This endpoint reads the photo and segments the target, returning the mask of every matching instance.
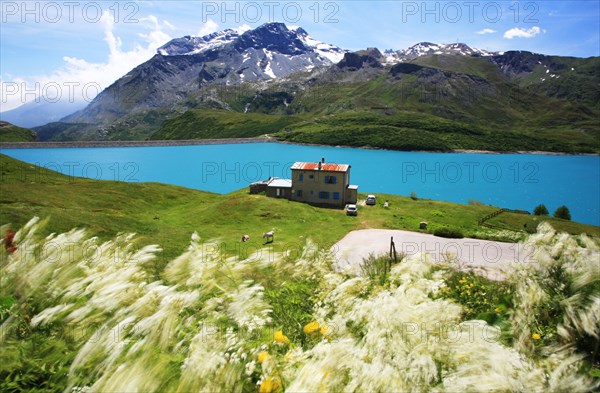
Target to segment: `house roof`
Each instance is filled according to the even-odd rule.
[[[268,183],[268,187],[291,188],[292,186],[292,182],[290,179],[272,178]]]
[[[347,172],[351,166],[346,164],[340,164],[326,163],[321,165],[321,171],[340,172]],[[315,171],[319,170],[318,167],[319,163],[309,162],[295,162],[290,169],[295,170],[311,170]]]

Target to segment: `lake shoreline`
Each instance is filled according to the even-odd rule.
[[[39,148],[95,148],[118,147],[149,147],[182,146],[205,145],[230,144],[277,142],[271,138],[223,138],[221,139],[205,139],[183,140],[158,140],[136,141],[74,141],[56,142],[52,141],[48,142],[0,142],[0,149]]]
[[[365,146],[348,146],[317,144],[298,142],[281,141],[269,136],[264,137],[246,138],[195,139],[191,140],[159,140],[137,141],[72,141],[56,142],[52,141],[48,142],[0,142],[0,149],[61,148],[95,148],[118,147],[149,147],[210,145],[234,144],[257,143],[276,143],[305,146],[314,146],[344,148],[354,148],[368,150],[403,151]],[[411,150],[405,152],[450,153],[481,154],[525,154],[540,155],[563,156],[600,156],[600,153],[574,153],[539,151],[496,151],[473,149],[455,149],[450,151],[424,150]]]

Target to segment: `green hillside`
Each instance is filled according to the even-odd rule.
[[[36,133],[30,129],[19,127],[7,122],[0,121],[0,142],[29,142],[37,140]]]
[[[263,245],[262,233],[275,229],[278,246],[297,244],[311,234],[318,234],[318,241],[327,248],[351,230],[367,228],[390,228],[418,230],[419,221],[428,221],[430,231],[443,227],[454,227],[460,229],[464,235],[492,239],[499,235],[495,231],[476,225],[479,219],[497,210],[496,207],[457,204],[426,200],[413,200],[407,196],[379,195],[380,205],[372,207],[361,207],[358,218],[346,217],[343,210],[320,208],[301,203],[269,198],[262,195],[250,195],[246,189],[222,195],[156,183],[130,183],[73,178],[0,155],[0,164],[2,192],[0,196],[0,225],[11,224],[18,228],[34,216],[50,218],[49,230],[53,232],[67,231],[74,227],[86,227],[103,239],[108,239],[120,232],[136,232],[144,244],[160,243],[164,248],[164,258],[176,256],[187,246],[191,232],[197,231],[203,239],[220,239],[236,248],[242,235],[249,234],[251,238],[248,247]],[[494,219],[497,230],[512,230],[515,238],[523,235],[524,224],[535,227],[532,216],[506,213]],[[576,234],[583,232],[600,237],[600,228],[552,218],[546,218],[558,229]],[[380,203],[387,199],[391,207],[385,210]]]
[[[598,133],[573,132],[565,129],[531,131],[527,130],[517,131],[499,130],[492,126],[486,126],[463,122],[453,122],[425,114],[401,113],[390,116],[375,114],[367,112],[347,112],[347,113],[320,117],[290,126],[291,131],[277,133],[276,137],[284,141],[363,147],[362,146],[402,150],[427,150],[448,151],[457,149],[503,151],[531,151],[535,150],[580,153],[594,153],[600,151],[600,143],[597,138]]]
[[[156,96],[145,97],[146,79],[141,77],[126,84],[128,100],[121,103],[108,99],[105,108],[102,100],[86,109],[76,123],[52,123],[36,129],[40,140],[155,140],[251,137],[268,134],[287,141],[333,145],[362,146],[404,150],[434,150],[473,149],[505,151],[535,150],[572,153],[600,153],[599,58],[584,59],[542,55],[517,51],[491,57],[480,57],[443,54],[425,56],[392,65],[383,65],[366,53],[361,58],[369,60],[349,66],[341,64],[308,72],[300,72],[284,78],[228,85],[218,78],[177,95],[177,99],[164,106]],[[170,89],[157,79],[157,89]],[[96,124],[90,119],[106,119],[105,123]]]
[[[201,109],[203,110],[189,110],[182,115],[164,123],[158,131],[152,135],[150,139],[164,140],[179,139],[201,139],[220,138],[253,137],[277,132],[289,125],[300,121],[300,117],[296,116],[274,115],[268,115],[260,113],[242,113],[230,111]]]
[[[361,69],[352,71],[332,67],[317,76],[298,74],[285,81],[272,83],[267,88],[254,84],[246,84],[236,88],[207,87],[186,102],[187,112],[167,118],[152,139],[176,139],[250,136],[268,133],[287,141],[332,145],[363,146],[403,150],[432,150],[475,149],[505,151],[537,150],[573,153],[600,153],[600,124],[598,120],[598,110],[587,101],[573,96],[564,97],[546,93],[505,75],[487,59],[461,56],[424,56],[411,63],[400,63],[390,67]],[[581,81],[571,89],[585,89]]]

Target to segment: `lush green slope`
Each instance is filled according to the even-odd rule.
[[[291,124],[296,123],[301,119],[297,116],[271,115],[256,113],[242,113],[229,111],[211,110],[190,110],[182,115],[164,123],[160,129],[152,135],[150,139],[166,140],[175,139],[196,139],[219,138],[252,137],[278,132]]]
[[[29,142],[37,140],[36,133],[30,129],[19,127],[7,122],[0,121],[0,142]]]
[[[362,146],[401,150],[428,150],[447,151],[457,149],[503,151],[548,151],[578,153],[593,153],[600,152],[599,132],[574,132],[568,129],[540,130],[535,131],[525,130],[518,131],[500,130],[492,126],[482,126],[470,123],[454,122],[429,115],[406,112],[389,116],[364,112],[348,112],[318,118],[289,126],[290,130],[273,135],[283,141],[363,147]]]
[[[270,84],[267,88],[250,84],[234,88],[207,88],[186,103],[193,111],[166,120],[153,138],[175,139],[241,136],[251,136],[263,132],[284,131],[275,136],[288,141],[334,145],[365,146],[405,150],[430,150],[479,149],[503,151],[538,150],[577,153],[600,153],[600,124],[597,119],[599,111],[583,98],[545,93],[515,77],[510,78],[488,59],[446,55],[421,57],[412,63],[402,63],[389,67],[350,70],[333,67],[317,75],[298,74],[285,81]],[[265,125],[257,130],[254,122],[259,114]],[[214,102],[222,103],[220,109],[215,109]]]
[[[16,226],[22,225],[34,216],[50,217],[50,231],[65,231],[75,227],[87,227],[105,240],[120,232],[135,232],[140,234],[142,243],[159,243],[165,248],[164,257],[176,256],[186,247],[191,233],[197,231],[203,239],[219,238],[234,249],[239,246],[239,239],[244,233],[251,236],[249,248],[263,244],[262,233],[275,228],[278,247],[293,246],[312,233],[324,246],[330,246],[352,229],[373,228],[391,228],[418,230],[419,221],[428,221],[430,230],[448,226],[458,228],[467,236],[494,238],[497,234],[476,224],[479,219],[498,209],[490,206],[463,205],[437,201],[415,200],[405,196],[381,195],[379,206],[361,208],[358,218],[346,217],[343,210],[318,208],[301,203],[269,198],[262,195],[249,195],[246,188],[225,196],[168,185],[151,183],[129,183],[72,178],[0,155],[1,186],[0,203],[0,225],[10,223]],[[531,216],[507,213],[497,217],[499,228],[517,231],[514,235],[518,237],[525,224],[532,220]],[[600,237],[600,228],[556,219],[547,218],[558,229],[577,234],[583,232]],[[387,198],[391,207],[385,210],[381,204]]]
[[[68,141],[91,140],[145,140],[158,129],[165,119],[170,116],[175,116],[179,113],[173,113],[169,110],[146,110],[128,114],[122,117],[118,120],[108,125],[97,124],[56,122],[37,127],[35,129],[41,141]]]

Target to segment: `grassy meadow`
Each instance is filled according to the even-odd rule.
[[[359,206],[358,217],[347,217],[343,210],[322,208],[249,194],[246,189],[223,195],[152,183],[128,183],[72,178],[0,155],[0,232],[4,234],[9,223],[16,231],[14,254],[0,247],[0,390],[7,392],[34,391],[206,391],[275,393],[285,391],[557,391],[586,392],[599,387],[600,278],[596,263],[600,255],[599,228],[551,218],[529,237],[522,229],[536,217],[505,212],[489,221],[490,227],[477,226],[477,221],[498,208],[479,204],[463,205],[380,194],[376,206]],[[526,239],[538,264],[511,265],[503,283],[460,271],[452,260],[437,264],[428,258],[405,258],[393,266],[378,258],[370,259],[362,277],[354,271],[335,272],[329,247],[352,229],[389,228],[416,230],[420,221],[429,221],[429,231],[445,227],[457,229],[467,236],[509,240]],[[274,228],[276,241],[266,245],[260,235]],[[241,234],[250,234],[250,242],[240,243]]]
[[[378,195],[378,206],[359,206],[359,216],[347,217],[342,209],[321,208],[286,200],[268,198],[263,195],[249,195],[247,188],[223,195],[156,183],[131,183],[93,180],[71,177],[0,155],[1,194],[0,223],[20,227],[34,216],[50,219],[48,229],[54,232],[67,231],[74,227],[87,228],[103,240],[109,239],[121,232],[135,232],[143,244],[161,243],[165,259],[178,255],[186,248],[191,233],[198,232],[202,239],[218,239],[235,251],[242,235],[249,234],[251,240],[243,245],[249,249],[263,246],[262,234],[274,228],[277,241],[273,245],[282,249],[302,243],[309,237],[324,247],[329,247],[351,230],[373,228],[399,229],[418,231],[420,221],[428,221],[430,233],[441,227],[452,227],[460,230],[465,237],[474,237],[493,240],[504,234],[507,240],[523,238],[525,225],[535,228],[541,217],[509,213],[502,214],[489,221],[493,228],[478,226],[478,220],[499,209],[491,206],[458,204],[429,200],[413,199],[407,196]],[[600,227],[545,217],[556,229],[573,234],[586,233],[593,236],[600,236]],[[389,200],[389,208],[382,207],[385,200]],[[365,199],[367,193],[360,193],[359,198]]]
[[[19,127],[4,121],[0,121],[0,142],[27,142],[36,141],[37,139],[36,133],[30,129]]]

